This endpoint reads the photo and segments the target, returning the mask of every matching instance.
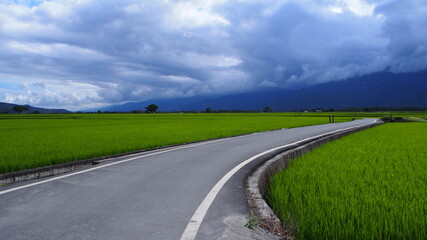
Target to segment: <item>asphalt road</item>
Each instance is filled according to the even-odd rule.
[[[350,122],[322,125],[253,134],[239,137],[216,140],[136,154],[107,161],[83,172],[76,172],[71,175],[64,175],[0,187],[0,239],[104,239],[181,239],[183,233],[197,209],[218,181],[239,164],[255,155],[273,148],[336,130],[373,122],[372,118]],[[252,168],[264,160],[259,158],[244,166],[231,177],[220,190],[207,211],[197,232],[196,239],[217,239],[223,236],[228,225],[226,220],[236,216],[248,216],[248,209],[244,193],[243,181]]]

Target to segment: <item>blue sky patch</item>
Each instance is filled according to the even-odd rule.
[[[26,5],[30,7],[37,6],[46,1],[43,0],[14,0],[10,2],[21,5]]]
[[[0,89],[13,90],[21,90],[21,88],[20,84],[11,83],[5,82],[1,82],[0,80]]]

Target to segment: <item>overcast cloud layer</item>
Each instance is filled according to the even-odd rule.
[[[185,1],[167,0],[160,1],[122,0],[1,0],[0,5],[0,101],[48,107],[61,107],[74,110],[130,101],[140,101],[153,98],[219,94],[249,91],[264,87],[296,87],[340,80],[385,70],[392,72],[411,72],[427,69],[427,2],[423,0],[370,1],[366,0],[234,0]]]

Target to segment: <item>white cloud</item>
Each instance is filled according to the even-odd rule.
[[[46,57],[52,57],[57,58],[59,57],[72,59],[82,61],[109,60],[113,60],[110,57],[92,50],[66,44],[59,43],[47,44],[41,43],[21,42],[11,41],[8,45],[11,50],[36,54],[42,55]]]
[[[384,0],[241,0],[237,1],[217,0],[202,1],[192,0],[183,1],[95,0],[10,1],[0,2],[0,81],[22,84],[25,89],[6,88],[12,84],[4,84],[0,90],[0,101],[26,102],[44,106],[68,106],[72,109],[162,97],[189,96],[204,94],[221,94],[254,90],[260,86],[281,87],[296,87],[334,81],[385,70],[396,72],[418,71],[427,68],[427,32],[422,30],[427,24],[427,7],[424,1]]]
[[[200,68],[205,69],[203,68],[220,67],[232,67],[237,66],[242,63],[242,60],[237,57],[231,56],[227,56],[221,55],[215,56],[204,54],[200,54],[196,52],[186,52],[184,53],[178,53],[178,55],[175,55],[176,61],[180,61],[180,60],[184,63],[190,68]]]
[[[344,12],[343,8],[342,8],[339,6],[330,6],[326,8],[326,10],[331,12],[339,14]]]
[[[78,110],[84,107],[88,107],[92,106],[94,102],[103,101],[96,92],[100,89],[96,87],[85,83],[78,83],[70,81],[59,84],[56,82],[49,81],[51,82],[36,82],[31,84],[27,82],[20,83],[23,91],[11,91],[4,93],[4,101],[19,104],[30,104],[35,106],[55,108],[66,108],[70,110]],[[78,92],[74,91],[79,88]]]
[[[375,6],[374,4],[370,4],[367,2],[363,0],[341,0],[342,4],[350,11],[359,16],[365,16],[372,15],[374,11]]]
[[[230,25],[230,22],[219,14],[212,11],[207,4],[197,4],[194,2],[183,1],[181,2],[177,2],[173,8],[171,14],[168,18],[168,25],[174,26],[178,28],[189,27],[200,27],[208,25]]]

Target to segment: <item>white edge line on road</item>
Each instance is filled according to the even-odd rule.
[[[37,182],[17,187],[1,191],[0,190],[0,195],[26,188],[46,183],[61,179],[80,174],[115,165],[127,162],[160,154],[174,151],[189,148],[208,144],[213,143],[219,142],[229,139],[228,138],[222,139],[207,141],[208,142],[197,143],[179,147],[175,147],[170,149],[158,151],[151,153],[147,154],[143,153],[138,153],[134,155],[146,154],[145,155],[133,157],[128,159],[121,160],[110,163],[84,170],[60,176]]]
[[[254,160],[261,156],[283,148],[299,144],[299,143],[331,134],[338,132],[361,127],[372,124],[379,120],[375,120],[375,121],[368,123],[360,125],[337,130],[311,137],[288,144],[273,148],[258,154],[246,160],[239,164],[231,170],[217,182],[199,206],[189,222],[180,239],[181,240],[194,240],[198,232],[200,226],[210,206],[221,189],[228,180],[238,171],[243,167]]]
[[[208,144],[215,143],[231,139],[247,137],[264,133],[262,132],[251,133],[246,135],[226,137],[227,138],[208,140],[203,142],[197,143],[191,143],[187,145],[168,148],[167,150],[154,150],[150,153],[147,154],[147,152],[131,154],[132,155],[122,156],[124,157],[137,156],[132,158],[111,162],[113,163],[106,164],[88,169],[74,172],[69,174],[62,175],[57,177],[50,178],[46,180],[24,185],[18,187],[12,188],[6,190],[0,191],[0,195],[1,195],[30,187],[50,182],[57,180],[84,173],[111,166],[148,157],[156,155],[174,151],[188,148],[195,147]],[[280,130],[275,130],[278,131]]]
[[[95,167],[88,169],[56,177],[50,178],[46,180],[24,185],[18,187],[12,188],[6,190],[0,191],[0,195],[1,195],[19,190],[46,183],[61,179],[80,174],[115,165],[140,159],[156,155],[174,151],[194,147],[224,141],[233,138],[238,138],[251,136],[255,134],[260,134],[259,132],[251,134],[240,136],[214,140],[210,140],[205,142],[190,144],[185,146],[175,147],[165,150],[158,151],[147,154],[143,153],[137,153],[138,156],[127,159],[122,160],[113,162],[108,164],[105,164],[101,166]],[[145,154],[146,155],[139,156],[141,154]]]

